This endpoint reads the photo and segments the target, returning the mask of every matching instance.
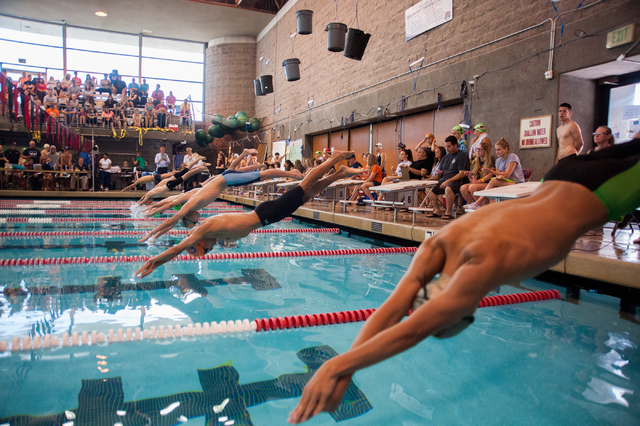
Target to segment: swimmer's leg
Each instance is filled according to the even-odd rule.
[[[304,188],[305,194],[304,201],[307,202],[314,198],[316,194],[320,192],[337,180],[362,174],[362,170],[360,169],[350,168],[342,165],[337,172],[327,177],[314,182],[306,182],[307,178],[299,185]]]
[[[348,159],[354,153],[350,151],[334,151],[333,155],[327,160],[317,167],[313,168],[306,176],[300,184],[306,192],[317,182],[322,179],[325,174],[335,165],[341,161]]]

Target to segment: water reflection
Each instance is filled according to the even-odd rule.
[[[585,399],[601,404],[608,404],[613,403],[622,405],[629,408],[629,403],[623,396],[627,394],[633,395],[634,391],[624,388],[615,386],[605,381],[598,378],[592,377],[591,381],[588,383],[588,387],[582,394]]]

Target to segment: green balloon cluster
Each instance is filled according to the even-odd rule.
[[[260,122],[256,117],[248,118],[245,112],[239,110],[235,115],[224,118],[219,114],[212,115],[211,120],[212,124],[206,131],[202,129],[198,130],[195,135],[197,144],[202,147],[205,147],[209,144],[216,138],[222,138],[224,135],[229,134],[236,130],[242,131],[253,132],[257,131],[260,127]]]

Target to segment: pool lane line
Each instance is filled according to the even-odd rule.
[[[110,217],[102,218],[103,217],[89,218],[84,217],[82,218],[0,218],[0,223],[50,223],[73,222],[94,222],[98,223],[103,222],[125,222],[164,221],[168,218],[134,218],[128,217],[108,218]],[[201,215],[201,217],[210,217],[218,215],[216,213],[211,215]],[[237,212],[240,213],[247,213],[245,210]],[[229,212],[227,212],[218,214],[224,214]]]
[[[171,262],[180,261],[223,260],[231,260],[261,258],[317,257],[322,256],[344,256],[374,254],[373,255],[393,254],[412,253],[416,251],[417,247],[394,247],[392,248],[358,249],[322,250],[304,251],[276,252],[223,253],[217,254],[207,254],[200,257],[196,257],[189,255],[180,255],[174,258]],[[118,263],[145,262],[152,258],[149,256],[140,255],[138,256],[111,256],[89,257],[45,258],[7,259],[0,259],[0,266],[26,266],[72,264]]]
[[[286,316],[284,317],[255,319],[256,327],[256,331],[280,330],[294,328],[299,328],[355,322],[365,321],[376,309],[367,309],[316,314],[300,316]],[[478,306],[479,308],[555,299],[561,299],[561,294],[556,290],[547,290],[545,291],[536,291],[506,295],[487,296],[482,299]]]
[[[58,215],[81,214],[88,215],[86,214],[103,215],[110,214],[129,215],[133,214],[131,210],[101,210],[97,209],[93,210],[80,210],[76,211],[60,210],[48,210],[40,211],[16,209],[8,210],[9,209],[0,210],[0,215]],[[230,208],[202,209],[205,212],[221,213],[236,212],[243,212],[247,211],[239,207]],[[168,210],[159,214],[172,215],[176,214],[175,210]]]
[[[32,337],[26,336],[21,339],[13,336],[11,345],[6,341],[0,341],[0,353],[10,350],[13,352],[57,348],[62,343],[62,347],[99,345],[147,340],[158,340],[232,333],[254,332],[341,324],[366,321],[377,309],[365,309],[306,315],[264,318],[251,321],[247,319],[241,320],[189,324],[183,327],[179,325],[164,327],[151,326],[149,330],[142,331],[140,327],[114,330],[110,329],[107,334],[94,330],[90,332],[84,331],[80,334],[74,331],[70,336],[66,331],[62,336],[62,342],[59,337],[47,334],[43,337],[39,335]],[[548,290],[506,295],[487,296],[482,299],[478,306],[479,308],[522,303],[555,299],[561,299],[561,294],[556,290]]]
[[[113,231],[105,230],[103,231],[61,231],[47,232],[27,231],[5,232],[0,232],[0,237],[49,237],[72,236],[88,236],[101,237],[146,235],[149,231]],[[320,234],[335,234],[340,232],[340,228],[309,228],[291,229],[284,228],[280,229],[260,229],[252,231],[251,234],[291,234],[295,233]],[[189,231],[185,230],[172,230],[167,232],[168,235],[187,235]]]

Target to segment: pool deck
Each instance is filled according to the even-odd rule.
[[[555,272],[640,289],[640,246],[631,242],[640,236],[637,225],[633,232],[628,228],[618,231],[614,241],[611,236],[612,222],[604,226],[603,235],[585,235],[579,238],[570,254],[561,262],[549,269]],[[441,230],[449,221],[441,219],[429,219],[422,214],[418,215],[415,226],[412,222],[412,214],[399,212],[397,221],[393,222],[393,213],[369,207],[358,207],[355,212],[342,213],[342,207],[338,204],[332,212],[331,203],[314,201],[297,210],[293,216],[322,222],[330,226],[337,226],[347,230],[352,229],[392,237],[414,243],[418,243]],[[58,198],[97,199],[139,199],[146,191],[132,191],[124,193],[117,191],[102,192],[32,191],[0,191],[0,198],[45,198],[54,199]],[[265,198],[257,199],[229,194],[221,194],[219,199],[252,207],[261,203]],[[171,192],[160,198],[176,194],[178,192]]]
[[[565,259],[550,269],[551,271],[640,289],[640,245],[631,243],[640,236],[636,225],[634,233],[628,228],[618,231],[614,241],[611,236],[614,224],[610,223],[605,226],[601,235],[583,235],[575,244],[573,249]],[[418,243],[441,230],[450,221],[441,219],[429,219],[422,214],[418,215],[415,226],[412,222],[412,213],[398,213],[398,220],[393,223],[393,212],[388,212],[381,209],[374,209],[369,206],[359,207],[353,212],[342,213],[342,206],[336,205],[334,212],[330,202],[313,201],[298,209],[293,216],[318,221],[331,225],[384,235]],[[262,202],[264,198],[257,199],[223,193],[219,198],[227,201],[254,207]]]

